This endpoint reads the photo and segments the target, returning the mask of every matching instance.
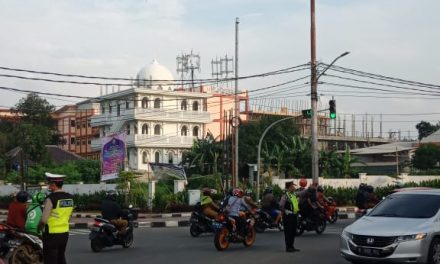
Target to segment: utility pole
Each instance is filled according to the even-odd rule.
[[[310,0],[311,12],[311,27],[310,31],[311,37],[311,106],[312,116],[311,121],[312,155],[312,179],[313,183],[319,183],[319,172],[318,163],[319,159],[318,155],[318,122],[317,103],[318,99],[317,94],[317,83],[316,60],[316,38],[315,15],[315,0]]]
[[[238,164],[239,158],[238,160],[239,132],[239,126],[238,122],[239,118],[239,111],[238,90],[238,39],[239,19],[237,16],[235,26],[235,110],[234,119],[237,123],[236,122],[234,130],[235,144],[234,167],[234,173],[233,173],[235,181],[235,187],[239,186],[238,185],[239,178],[238,173]]]

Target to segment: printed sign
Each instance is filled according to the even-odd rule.
[[[126,155],[126,133],[120,133],[116,134],[102,138],[101,164],[101,181],[104,181],[114,179],[118,177],[119,173],[124,167]]]

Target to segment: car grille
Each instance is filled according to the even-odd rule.
[[[387,237],[373,236],[353,235],[352,242],[359,246],[380,247],[385,247],[390,245],[394,243],[396,239],[396,237]]]

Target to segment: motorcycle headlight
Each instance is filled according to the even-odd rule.
[[[348,239],[352,240],[353,238],[353,234],[352,234],[349,232],[348,232],[344,229],[341,235],[343,237],[347,239]]]
[[[424,239],[427,235],[427,233],[417,233],[419,234],[406,235],[397,237],[396,242],[400,242],[414,240],[420,240]]]

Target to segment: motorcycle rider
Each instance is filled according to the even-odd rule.
[[[304,198],[305,201],[302,204],[301,213],[304,219],[309,219],[313,220],[318,214],[317,210],[322,209],[322,208],[317,202],[317,193],[316,189],[317,187],[317,183],[316,185],[315,183],[308,187],[306,194]]]
[[[278,204],[275,197],[273,193],[273,188],[269,186],[265,189],[261,203],[262,203],[262,209],[268,213],[272,217],[274,226],[278,226],[279,222],[281,221],[282,215],[280,211],[279,209],[278,211]]]
[[[258,207],[258,205],[254,202],[252,197],[253,193],[251,189],[247,189],[245,190],[244,201],[253,209],[259,208]]]
[[[232,218],[235,222],[238,233],[237,237],[242,239],[244,234],[244,230],[246,222],[245,221],[241,216],[240,218],[240,210],[241,208],[245,208],[250,211],[250,206],[246,204],[246,203],[243,198],[244,195],[242,190],[239,188],[237,188],[233,190],[233,195],[228,199],[228,203],[226,207],[228,214],[228,216]]]
[[[46,195],[42,192],[38,192],[32,197],[32,201],[28,206],[26,212],[27,217],[26,219],[25,226],[25,230],[30,233],[41,235],[41,230],[38,229],[38,225],[41,219],[43,210],[43,204],[46,197]]]
[[[330,204],[331,203],[327,197],[325,196],[323,187],[322,186],[318,186],[317,189],[317,204],[321,206],[322,208],[326,208],[328,204]]]
[[[211,188],[206,187],[202,189],[201,204],[203,214],[204,214],[209,217],[209,218],[214,219],[218,216],[219,206],[213,201],[211,196],[212,192]]]
[[[107,191],[106,196],[102,202],[101,205],[101,213],[103,218],[108,220],[117,228],[118,232],[118,234],[123,235],[127,232],[128,221],[121,218],[124,216],[124,212],[116,201],[118,195],[116,191],[114,190],[111,190]]]
[[[8,208],[8,213],[6,222],[9,226],[20,229],[24,229],[25,225],[26,217],[26,207],[27,207],[26,203],[28,199],[28,193],[25,191],[19,191],[15,196],[13,200],[10,204]]]
[[[360,209],[366,209],[367,205],[368,194],[366,190],[367,185],[363,183],[361,183],[358,188],[358,190],[356,196],[356,206]]]

